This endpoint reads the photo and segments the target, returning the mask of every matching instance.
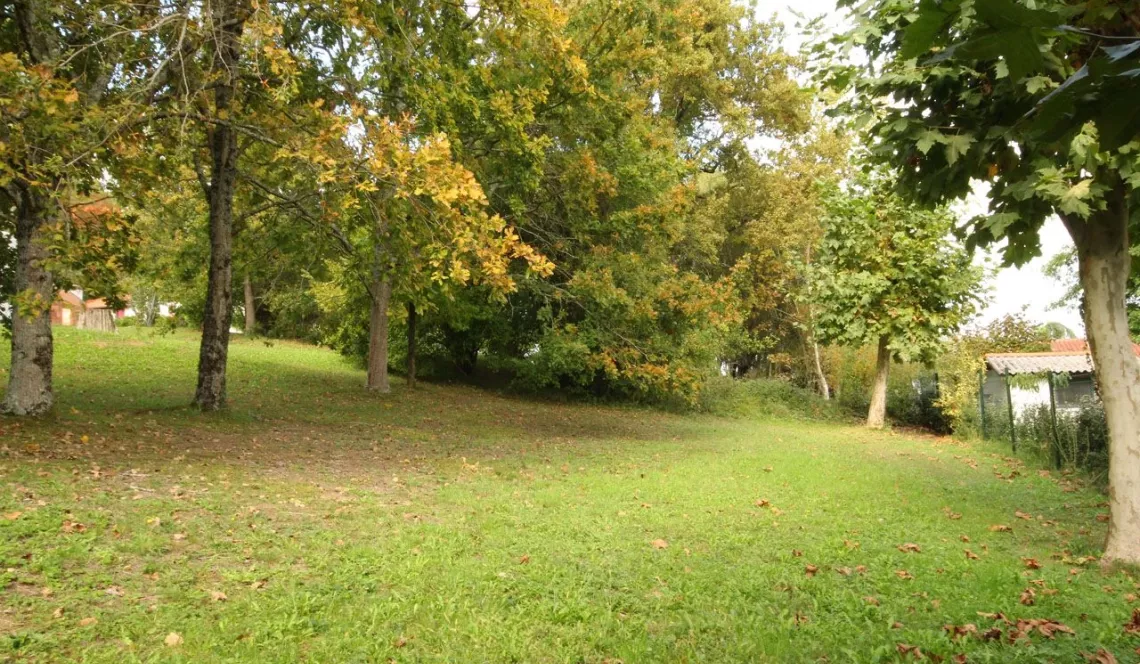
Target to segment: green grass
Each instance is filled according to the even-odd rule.
[[[1073,662],[1103,646],[1129,662],[1140,639],[1124,633],[1136,590],[1131,576],[1076,559],[1097,553],[1104,536],[1099,495],[1070,478],[1043,475],[991,449],[945,439],[907,437],[836,424],[667,414],[656,411],[524,401],[470,388],[432,385],[379,397],[362,391],[363,375],[329,351],[294,344],[236,340],[231,348],[229,413],[207,416],[189,410],[197,348],[194,336],[155,337],[134,328],[113,336],[58,330],[56,415],[41,421],[0,420],[0,660],[21,662],[720,662],[899,661],[898,643],[946,657],[964,652],[970,662]],[[943,625],[974,623],[983,631],[995,623],[977,612],[1059,620],[1076,632],[1049,640],[1037,632],[1010,645],[1006,624],[1001,641],[949,640]],[[1037,590],[1033,606],[1018,602],[1026,587]],[[919,554],[897,549],[908,541],[921,546]],[[1024,557],[1039,560],[1041,570],[1027,569]]]

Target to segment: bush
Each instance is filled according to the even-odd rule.
[[[741,380],[718,376],[705,382],[698,395],[696,407],[699,411],[723,416],[742,417],[748,416],[806,420],[839,421],[847,419],[835,401],[825,401],[815,392],[780,379],[753,379]]]
[[[1108,431],[1102,404],[1096,398],[1084,398],[1076,411],[1057,411],[1055,440],[1050,406],[1042,404],[1028,408],[1016,417],[1014,431],[1019,453],[1033,458],[1043,464],[1077,467],[1090,472],[1095,476],[1105,474],[1108,466]],[[985,438],[997,441],[1010,441],[1010,425],[1008,413],[1003,407],[986,412]]]

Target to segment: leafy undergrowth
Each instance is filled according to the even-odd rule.
[[[1102,572],[1095,559],[1104,536],[1102,496],[1066,476],[1039,472],[996,452],[945,439],[879,434],[833,424],[675,416],[651,411],[521,401],[467,388],[431,386],[380,396],[364,393],[361,374],[327,351],[292,344],[237,340],[232,347],[229,413],[205,416],[187,409],[197,348],[192,336],[154,337],[135,329],[108,337],[62,329],[59,334],[57,414],[39,423],[0,418],[0,659],[7,661],[161,662],[672,662],[917,661],[1022,662],[1136,660],[1135,583],[1126,571]]]

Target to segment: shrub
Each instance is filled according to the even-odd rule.
[[[1096,477],[1106,473],[1108,464],[1108,433],[1103,407],[1098,399],[1088,397],[1081,400],[1077,410],[1058,410],[1056,416],[1056,440],[1054,434],[1051,411],[1049,405],[1041,404],[1027,408],[1015,417],[1014,431],[1019,454],[1031,457],[1043,464],[1058,464],[1068,467],[1076,467],[1090,472]],[[986,439],[998,441],[1010,441],[1010,425],[1008,411],[1003,408],[996,408],[986,413]]]
[[[797,386],[786,380],[778,379],[754,379],[740,380],[718,376],[705,382],[698,395],[696,407],[699,411],[723,416],[742,417],[748,416],[806,420],[839,421],[847,419],[835,401],[826,401],[814,391]]]

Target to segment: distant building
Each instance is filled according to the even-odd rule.
[[[94,329],[106,331],[115,331],[114,319],[122,317],[123,311],[115,311],[109,308],[105,300],[101,298],[95,298],[88,300],[84,300],[82,291],[59,291],[50,309],[51,324],[55,325],[79,327],[85,329]]]
[[[997,353],[985,355],[986,372],[981,395],[987,409],[994,407],[1006,410],[1007,398],[1012,402],[1015,415],[1019,415],[1029,408],[1050,403],[1049,374],[1065,377],[1054,381],[1054,396],[1058,410],[1077,410],[1084,398],[1095,397],[1095,371],[1086,341],[1082,339],[1053,340],[1049,352],[1023,353]],[[1019,380],[1007,387],[1006,376],[1023,376],[1038,377]],[[1140,358],[1140,344],[1133,344],[1134,353]]]
[[[59,291],[55,301],[50,308],[51,325],[74,326],[78,324],[79,318],[84,309],[84,305],[81,296],[69,291]]]

